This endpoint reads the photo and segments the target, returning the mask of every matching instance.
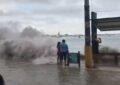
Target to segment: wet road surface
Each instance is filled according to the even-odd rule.
[[[120,72],[118,69],[117,71],[109,69],[105,68],[87,69],[85,69],[84,64],[84,62],[83,61],[80,69],[76,66],[78,65],[70,65],[69,69],[68,67],[67,67],[56,65],[34,65],[30,63],[19,62],[19,63],[12,62],[7,62],[3,60],[0,60],[0,72],[3,76],[5,79],[5,81],[6,85],[120,85]]]

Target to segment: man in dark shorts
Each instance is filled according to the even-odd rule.
[[[67,65],[67,61],[68,51],[68,46],[63,38],[61,45],[60,43],[60,47],[61,57],[60,57],[63,62],[64,59],[64,64]]]

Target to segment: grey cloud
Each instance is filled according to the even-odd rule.
[[[5,3],[13,2],[18,3],[51,3],[55,1],[56,0],[0,0],[0,2]]]
[[[78,17],[82,15],[83,13],[83,12],[82,8],[75,6],[66,6],[64,7],[60,7],[54,8],[47,10],[37,10],[33,11],[33,14],[47,14],[50,15],[48,14],[61,16],[72,17]]]
[[[34,7],[33,8],[31,11],[32,12],[26,13],[24,10],[24,12],[20,10],[13,10],[9,11],[3,15],[7,16],[26,16],[31,15],[31,16],[44,14],[47,15],[56,15],[60,16],[73,17],[81,17],[79,16],[83,15],[83,8],[84,10],[83,6],[81,6],[77,5],[78,2],[82,2],[81,1],[75,0],[76,1],[70,0],[63,0],[61,1],[56,1],[58,2],[57,3],[58,4],[50,5],[44,5],[39,3],[33,4]],[[65,5],[63,6],[62,7],[62,1],[63,1],[67,4]],[[29,3],[30,6],[32,6],[32,4],[33,3]],[[44,1],[48,2],[46,0]],[[61,2],[61,3],[58,3],[59,2]],[[41,1],[43,0],[39,0]],[[51,0],[53,1],[55,0]],[[68,3],[70,4],[68,4],[66,3]]]
[[[120,0],[93,0],[95,1],[92,0],[92,4],[90,5],[92,5],[92,9],[96,11],[105,11],[103,12],[107,11],[105,12],[110,11],[120,10],[120,4],[119,6]]]
[[[44,5],[41,6],[41,3],[38,3],[34,6],[37,6],[38,8],[38,9],[34,9],[30,11],[32,12],[28,14],[24,12],[18,10],[14,10],[10,11],[3,15],[8,16],[9,16],[13,19],[9,19],[11,20],[14,19],[14,21],[16,16],[16,20],[21,21],[23,23],[35,21],[39,22],[40,24],[44,23],[42,24],[49,24],[53,25],[61,23],[66,23],[68,21],[72,21],[74,22],[74,18],[81,19],[79,18],[83,17],[83,7],[81,6],[75,5],[80,1],[78,0],[61,0],[67,5],[62,6],[62,3],[61,1],[56,0],[55,3],[58,3],[58,4],[59,5],[55,4],[51,6],[47,5],[44,6]],[[40,17],[42,17],[41,15],[47,16],[42,18]],[[47,3],[48,3],[47,0],[45,0],[46,2]],[[61,2],[61,3],[59,3],[57,2]],[[39,8],[40,6],[41,8],[39,9]],[[21,18],[18,17],[21,16]],[[50,0],[53,1],[55,0]],[[71,19],[72,17],[73,19]],[[41,21],[43,22],[40,22]]]
[[[26,14],[27,13],[19,12],[15,12],[11,11],[3,14],[5,15],[3,16],[17,16],[15,17],[23,15],[24,17]]]
[[[92,1],[91,4],[91,10],[97,12],[98,14],[99,19],[100,18],[105,17],[118,17],[120,14],[119,10],[120,12],[120,4],[119,6],[120,0],[90,0]]]
[[[0,0],[0,2],[39,2],[44,3],[57,2],[62,2],[60,1],[70,3],[75,3],[83,0]]]
[[[84,9],[84,5],[83,4],[84,0],[9,0],[10,1],[18,3],[17,2],[27,3],[26,2],[28,3],[26,4],[33,4],[32,2],[35,2],[34,5],[32,5],[37,7],[35,9],[33,6],[33,8],[30,13],[22,12],[21,10],[17,10],[11,11],[5,14],[5,13],[2,12],[4,11],[0,11],[1,16],[2,15],[11,16],[28,16],[28,15],[32,17],[36,15],[40,15],[39,16],[43,15],[47,16],[51,15],[57,17],[55,16],[60,16],[65,18],[65,17],[69,18],[67,17],[72,18],[84,18],[84,14],[83,16],[84,12],[83,13]],[[92,1],[91,7],[93,11],[97,11],[98,12],[100,11],[113,10],[117,9],[118,10],[120,9],[119,2],[120,4],[120,0],[115,0],[117,1],[111,0],[89,0]],[[0,0],[0,2],[5,1],[3,2],[7,2],[9,1],[8,0]],[[103,14],[102,16],[104,16]],[[106,14],[105,16],[107,16]],[[40,3],[37,3],[38,2]],[[52,4],[53,3],[55,4]]]
[[[3,10],[0,10],[0,16],[4,15],[5,14]]]

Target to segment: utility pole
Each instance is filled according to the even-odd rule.
[[[92,51],[91,40],[90,27],[90,15],[89,4],[89,0],[85,0],[84,6],[84,10],[85,22],[85,64],[87,68],[91,68],[94,67],[93,58]]]
[[[95,12],[91,12],[91,27],[92,37],[92,41],[95,41],[97,38],[97,25],[96,27],[97,23],[96,21],[97,17],[97,13]],[[94,51],[95,45],[94,47],[94,42],[92,42],[92,49],[93,53],[92,51],[93,55],[94,57]],[[98,50],[97,48],[96,50]]]

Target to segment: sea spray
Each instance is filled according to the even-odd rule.
[[[11,60],[9,59],[20,60],[24,60],[33,61],[34,64],[50,63],[55,62],[55,57],[53,56],[56,56],[56,39],[49,36],[47,36],[44,34],[38,31],[37,30],[30,27],[25,28],[22,32],[14,32],[9,29],[8,28],[4,29],[1,28],[0,30],[6,31],[3,33],[4,32],[0,32],[1,37],[0,38],[0,55],[1,55],[0,57],[5,57],[5,59]]]
[[[32,62],[34,62],[32,63],[36,65],[43,64],[53,64],[57,63],[56,57],[52,56],[46,57],[42,56],[42,57],[34,59]]]

